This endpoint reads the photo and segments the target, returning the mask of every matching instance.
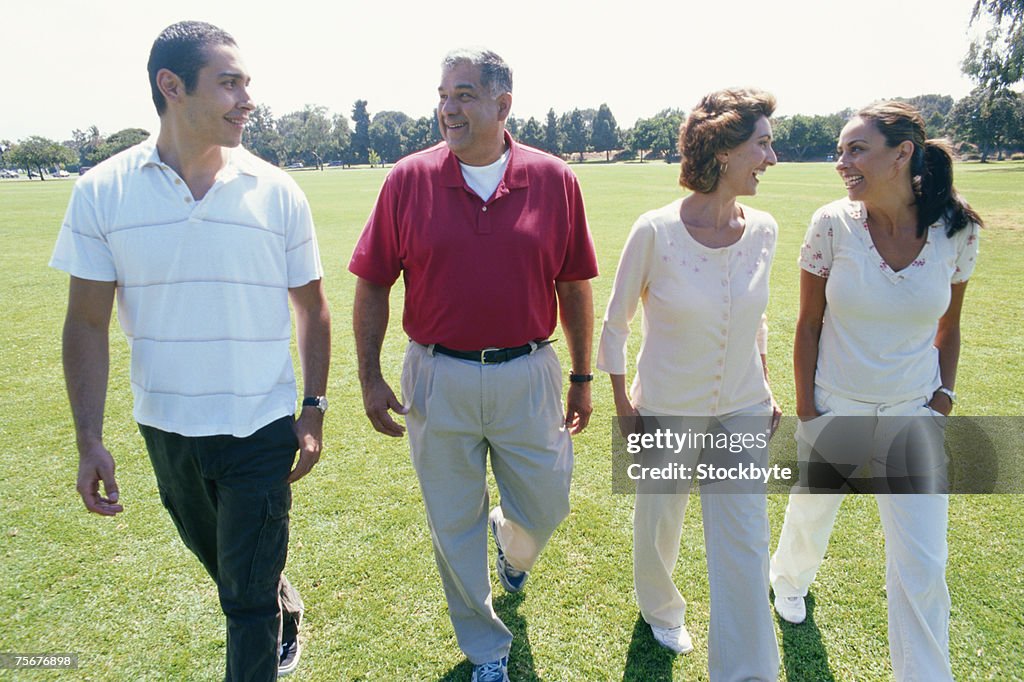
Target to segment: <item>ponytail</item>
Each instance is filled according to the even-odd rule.
[[[947,235],[951,236],[973,222],[982,225],[982,219],[959,194],[953,186],[953,159],[948,143],[943,140],[932,139],[926,140],[923,147],[916,145],[911,164],[911,173],[918,214],[917,234],[921,238],[927,231],[928,227],[940,219],[945,219],[947,226]]]

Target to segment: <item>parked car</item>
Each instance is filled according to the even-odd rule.
[[[288,164],[286,167],[288,169],[300,169],[304,168],[304,164],[302,162],[296,161],[298,162],[293,162]]]
[[[92,166],[81,166],[78,171],[80,176],[85,174],[88,171],[92,169]]]
[[[16,170],[10,169],[0,169],[0,178],[9,179],[15,179],[20,177],[20,173]]]
[[[69,172],[63,169],[58,169],[51,171],[51,176],[56,177],[65,178],[70,176]]]

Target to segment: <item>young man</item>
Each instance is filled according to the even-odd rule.
[[[591,413],[590,368],[593,316],[590,280],[598,271],[578,183],[564,162],[515,142],[503,128],[512,103],[511,70],[494,52],[451,52],[443,62],[437,117],[445,142],[400,161],[389,174],[348,268],[357,276],[354,324],[365,410],[374,428],[387,435],[401,436],[404,431],[388,411],[406,415],[413,462],[420,481],[437,562],[459,646],[473,665],[473,682],[507,681],[507,657],[513,637],[492,608],[487,562],[487,520],[497,544],[497,576],[507,591],[518,592],[549,537],[568,513],[573,435],[585,429]],[[390,288],[401,274],[406,284],[403,324],[409,338],[402,383],[404,408],[381,375],[380,352],[388,321]],[[550,340],[559,313],[573,366],[564,414],[561,405],[561,370]],[[489,451],[501,503],[487,515],[486,464]]]
[[[153,464],[161,497],[182,538],[215,580],[227,622],[226,680],[272,680],[297,665],[301,598],[281,573],[286,562],[292,484],[306,474],[320,458],[330,347],[330,322],[313,224],[306,198],[289,177],[240,148],[242,130],[254,105],[248,94],[249,76],[233,38],[217,27],[198,22],[182,22],[166,28],[153,43],[148,66],[153,99],[160,117],[160,134],[97,165],[76,184],[50,265],[72,275],[64,334],[64,367],[79,453],[78,490],[88,510],[108,516],[122,512],[113,458],[103,443],[102,426],[109,365],[108,328],[115,294],[120,322],[130,346],[134,413]],[[295,419],[296,385],[289,348],[291,333],[289,298],[295,311],[305,394],[299,418]]]

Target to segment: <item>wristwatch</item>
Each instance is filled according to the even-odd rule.
[[[941,393],[947,396],[952,404],[956,404],[956,393],[951,389],[944,386],[940,386],[936,391],[936,393]]]
[[[323,414],[328,410],[328,399],[324,396],[306,396],[302,402],[302,407],[315,407]]]
[[[569,379],[571,383],[585,383],[593,381],[593,374],[589,373],[585,374],[581,374],[572,372],[569,375]]]

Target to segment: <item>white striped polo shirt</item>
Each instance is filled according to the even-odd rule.
[[[116,282],[118,318],[130,346],[134,417],[140,423],[188,436],[225,435],[246,436],[279,417],[295,413],[296,384],[290,352],[291,328],[287,290],[323,277],[310,209],[303,193],[288,175],[239,147],[230,151],[229,161],[203,199],[196,202],[179,174],[161,161],[154,141],[148,140],[101,163],[76,183],[49,265],[82,279]]]

